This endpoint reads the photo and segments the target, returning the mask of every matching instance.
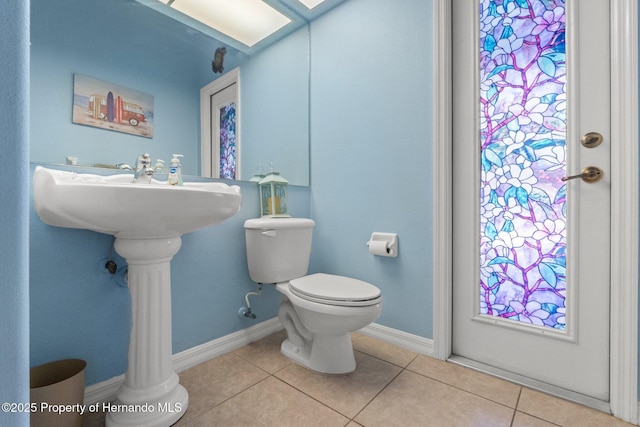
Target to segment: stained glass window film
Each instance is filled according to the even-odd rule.
[[[229,179],[236,179],[236,104],[232,103],[219,109],[220,117],[220,143],[219,147],[220,153],[220,178]]]
[[[566,294],[566,186],[560,179],[565,175],[566,107],[565,17],[565,2],[561,0],[480,0],[480,137],[481,151],[480,214],[480,314],[498,317],[550,328],[565,330]]]

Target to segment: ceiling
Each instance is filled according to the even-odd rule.
[[[135,0],[138,2],[190,27],[208,36],[218,40],[230,46],[247,55],[251,55],[273,43],[310,22],[327,11],[346,0],[327,0],[310,9],[298,0],[261,0],[288,18],[288,22],[268,36],[254,43],[250,41],[244,43],[185,14],[166,4],[169,0]],[[227,0],[232,3],[237,0]]]

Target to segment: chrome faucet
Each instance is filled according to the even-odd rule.
[[[152,177],[154,173],[154,170],[151,166],[151,156],[147,153],[142,154],[144,155],[139,156],[136,161],[134,173],[134,177],[133,181],[134,183],[138,181],[138,179],[141,175],[145,175],[147,178],[147,182],[150,182]]]

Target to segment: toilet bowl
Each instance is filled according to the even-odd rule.
[[[251,278],[258,283],[274,283],[282,296],[278,316],[287,333],[287,337],[281,346],[282,354],[294,361],[314,371],[329,374],[345,374],[355,370],[356,364],[351,341],[350,332],[358,330],[372,323],[380,315],[382,304],[380,289],[369,283],[348,277],[321,273],[306,275],[308,266],[314,222],[309,219],[264,217],[245,221],[248,266]]]
[[[342,374],[354,371],[356,364],[351,341],[350,332],[358,330],[372,323],[380,314],[382,300],[379,289],[365,282],[341,276],[319,273],[276,285],[276,289],[284,296],[279,311],[279,318],[287,331],[287,339],[282,343],[281,350],[284,355],[314,371],[333,374]],[[338,299],[337,294],[326,290],[321,294],[309,295],[299,292],[297,288],[309,284],[315,285],[319,289],[341,286],[341,290],[351,289],[355,296],[347,299]],[[361,291],[360,297],[352,290]]]

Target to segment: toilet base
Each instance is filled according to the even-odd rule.
[[[283,355],[309,369],[320,373],[329,374],[346,374],[352,372],[356,369],[356,364],[350,334],[340,336],[314,335],[313,339],[309,346],[301,347],[294,345],[288,338],[281,344],[281,351]]]

